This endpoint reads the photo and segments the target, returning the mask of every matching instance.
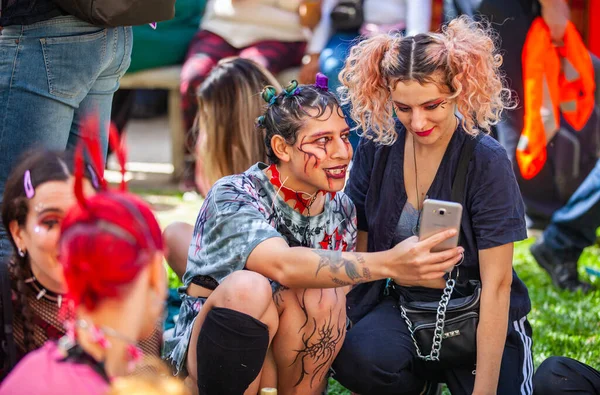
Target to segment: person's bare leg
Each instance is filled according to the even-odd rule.
[[[178,222],[174,222],[165,228],[163,235],[166,247],[166,253],[165,257],[169,265],[181,280],[186,270],[188,251],[192,239],[194,227],[188,223]]]
[[[279,328],[272,345],[278,372],[278,392],[283,395],[294,394],[320,394],[325,386],[328,372],[343,343],[346,333],[346,301],[344,289],[279,289],[273,296],[279,312]]]
[[[278,328],[278,313],[272,298],[272,291],[269,281],[260,274],[249,271],[237,271],[227,277],[208,298],[195,320],[188,349],[187,362],[187,368],[189,375],[188,379],[197,384],[198,357],[197,352],[198,339],[203,324],[209,311],[214,308],[224,308],[236,311],[250,316],[266,325],[269,333],[269,343],[271,342]],[[260,378],[260,373],[246,392],[255,394],[259,391]]]

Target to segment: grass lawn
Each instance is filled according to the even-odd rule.
[[[600,367],[600,290],[586,295],[560,292],[553,288],[547,275],[535,262],[529,252],[529,247],[533,240],[532,238],[516,244],[514,263],[516,271],[528,287],[533,307],[529,319],[534,331],[534,362],[536,366],[551,355],[562,355],[577,359],[596,368]],[[183,221],[194,224],[201,203],[198,199],[186,200],[179,194],[152,193],[151,191],[136,191],[141,193],[154,207],[160,222],[163,227],[175,221]],[[585,271],[585,266],[600,270],[600,248],[595,246],[587,249],[579,261],[579,268],[581,277],[593,283],[596,287],[600,289],[600,278],[589,276]],[[350,393],[333,380],[329,393],[337,395]],[[177,278],[171,274],[171,284],[176,286]]]

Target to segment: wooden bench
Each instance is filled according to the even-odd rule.
[[[181,107],[181,99],[179,91],[180,81],[181,66],[168,66],[170,67],[159,68],[130,73],[126,74],[120,81],[120,87],[124,89],[163,89],[168,91],[168,114],[171,143],[171,161],[173,168],[173,178],[178,179],[181,175],[183,171],[184,159],[184,150],[187,132],[185,129]],[[298,69],[288,69],[276,76],[282,84],[286,84],[293,79],[297,78]]]

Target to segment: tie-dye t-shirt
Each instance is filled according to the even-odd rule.
[[[197,276],[207,276],[220,283],[231,273],[244,268],[248,257],[256,246],[269,238],[282,237],[290,247],[302,246],[319,249],[354,251],[357,232],[355,207],[351,201],[344,193],[328,194],[322,213],[314,216],[304,216],[294,210],[278,195],[276,190],[263,172],[268,166],[259,162],[244,173],[223,178],[212,187],[199,213],[188,253],[187,269],[183,279],[185,286],[182,291],[190,284],[192,279]]]

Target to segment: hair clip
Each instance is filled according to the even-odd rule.
[[[87,166],[89,173],[90,171],[91,182],[94,189],[99,189],[99,182],[95,171],[94,170],[93,166],[90,164],[88,164]]]
[[[328,77],[321,73],[317,73],[316,76],[316,81],[314,85],[318,88],[324,91],[328,91]]]
[[[29,199],[33,198],[35,194],[35,191],[33,186],[32,183],[30,170],[27,170],[24,174],[24,188],[26,196]]]
[[[264,115],[262,115],[257,118],[256,123],[258,127],[264,127],[265,125],[265,119],[266,119]]]

